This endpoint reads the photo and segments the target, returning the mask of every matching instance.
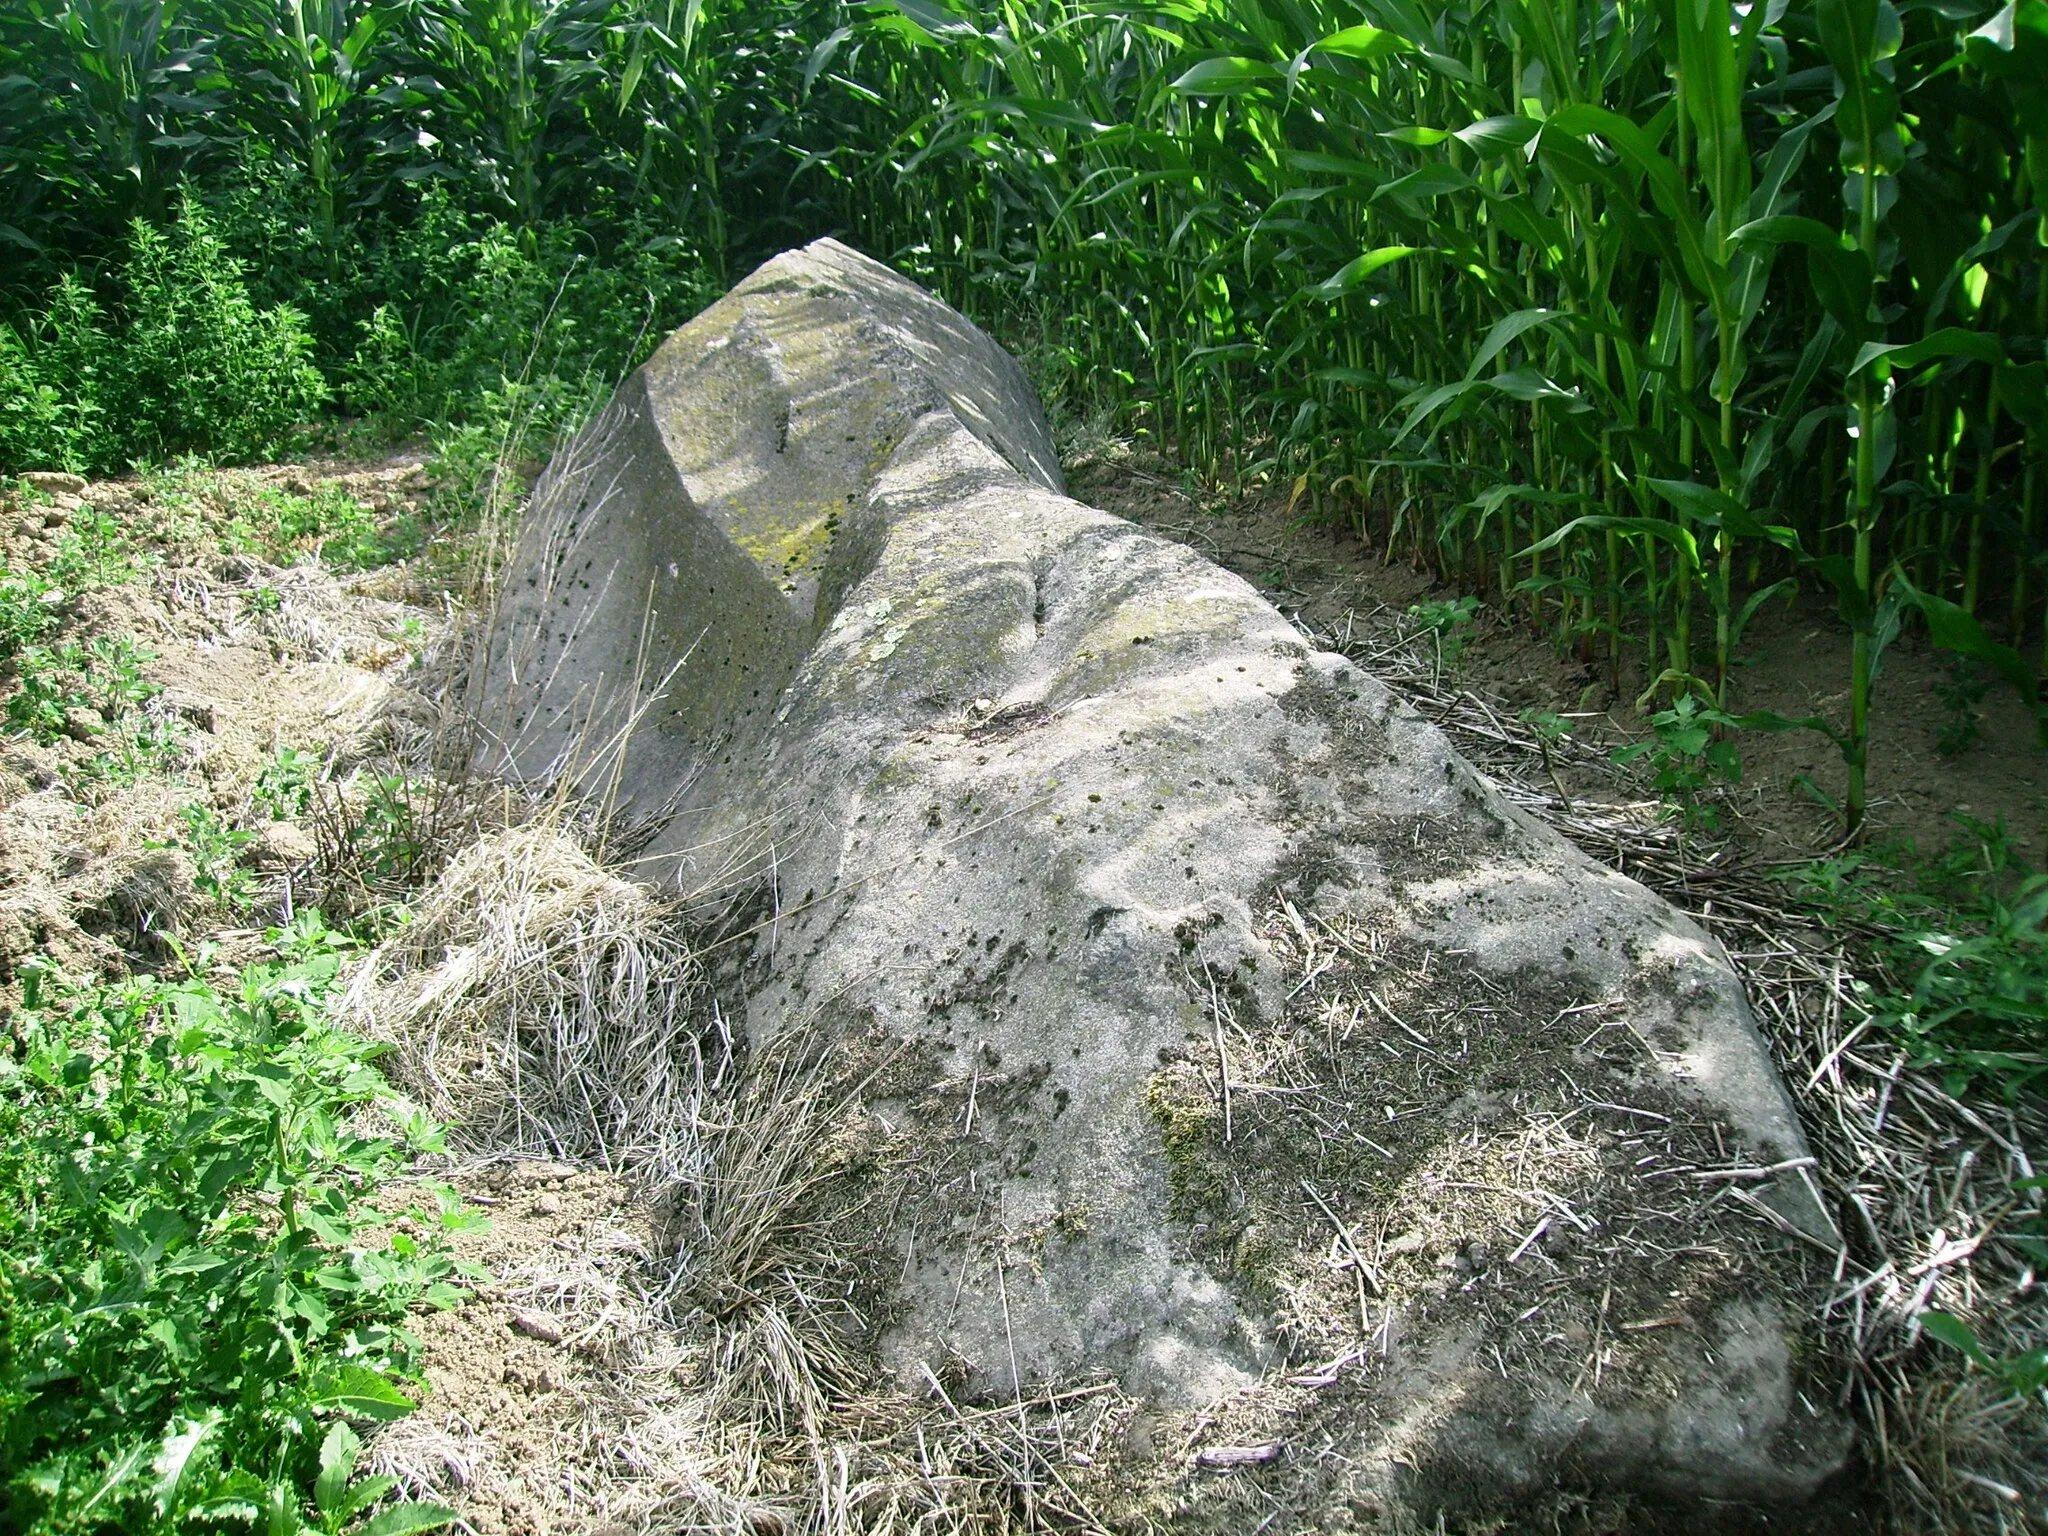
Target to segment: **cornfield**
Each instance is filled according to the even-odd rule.
[[[2048,0],[1749,0],[1171,0],[1153,5],[915,0],[12,0],[0,17],[0,235],[21,275],[8,297],[95,253],[127,218],[161,219],[174,186],[255,154],[292,168],[314,234],[331,250],[438,180],[521,229],[553,216],[651,217],[720,276],[778,246],[833,231],[898,264],[1052,364],[1067,405],[1146,423],[1195,471],[1232,486],[1271,485],[1297,506],[1416,556],[1652,692],[1694,698],[1723,729],[1824,729],[1845,757],[1850,830],[1864,817],[1870,692],[1885,647],[1911,622],[2034,698],[2048,655],[2042,527],[2048,298],[2041,257],[2048,162]],[[1736,713],[1729,686],[1745,627],[1765,605],[1803,590],[1830,595],[1854,640],[1846,721]]]

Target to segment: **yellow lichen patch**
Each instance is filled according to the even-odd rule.
[[[776,582],[784,582],[810,572],[823,563],[837,528],[837,517],[833,511],[820,511],[800,522],[777,524],[766,519],[754,520],[743,506],[733,507],[736,525],[728,529],[732,542]]]

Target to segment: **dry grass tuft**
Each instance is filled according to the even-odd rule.
[[[415,917],[368,957],[350,990],[348,1004],[360,1027],[397,1045],[395,1071],[437,1117],[455,1123],[459,1140],[479,1149],[537,1151],[695,1185],[702,1178],[696,1115],[705,1089],[698,1020],[708,1011],[705,976],[666,904],[647,889],[601,867],[561,826],[544,822],[488,834],[457,856],[419,902]]]
[[[702,1317],[712,1341],[709,1396],[717,1417],[743,1434],[803,1447],[810,1462],[833,1432],[834,1409],[867,1387],[874,1370],[849,1344],[861,1321],[844,1301],[847,1259],[840,1233],[858,1211],[839,1208],[823,1221],[814,1197],[844,1169],[832,1146],[832,1131],[859,1092],[833,1080],[823,1043],[803,1028],[789,1033],[755,1057],[725,1103],[707,1149],[707,1176],[696,1207],[697,1229],[684,1242],[678,1292]]]
[[[865,1096],[890,1067],[893,1056],[850,1068],[845,1054],[809,1028],[798,1026],[757,1053],[731,1083],[708,1096],[705,1175],[671,1295],[677,1327],[703,1342],[697,1386],[719,1448],[677,1529],[855,1536],[993,1536],[1014,1531],[1111,1529],[1090,1504],[1113,1491],[1104,1476],[1118,1461],[1135,1403],[1111,1382],[1097,1381],[996,1407],[963,1408],[929,1372],[919,1384],[892,1381],[875,1357],[872,1342],[885,1321],[860,1315],[852,1282],[874,1220],[858,1195]]]

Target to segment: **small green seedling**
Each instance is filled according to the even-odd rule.
[[[1739,723],[1734,717],[1687,692],[1648,718],[1654,738],[1615,749],[1609,756],[1620,765],[1646,760],[1660,795],[1680,813],[1689,828],[1710,829],[1718,824],[1718,811],[1700,800],[1702,793],[1715,785],[1740,783],[1742,767],[1734,741],[1718,733]]]
[[[320,765],[319,756],[288,746],[279,746],[260,772],[252,792],[252,804],[270,820],[287,820],[297,817],[306,809]]]
[[[1456,667],[1461,659],[1481,604],[1477,597],[1466,595],[1453,600],[1439,599],[1426,600],[1410,606],[1406,613],[1415,622],[1416,631],[1435,637],[1439,667]]]
[[[2048,1349],[2034,1349],[1996,1358],[1985,1349],[1972,1328],[1961,1319],[1948,1312],[1936,1310],[1920,1314],[1918,1319],[1922,1332],[1962,1354],[1975,1366],[2000,1381],[2014,1398],[2048,1400]]]

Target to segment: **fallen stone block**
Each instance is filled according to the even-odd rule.
[[[906,1388],[997,1401],[1101,1372],[1212,1435],[1180,1454],[1215,1486],[1257,1475],[1318,1499],[1484,1508],[1563,1478],[1686,1497],[1795,1503],[1842,1465],[1848,1440],[1808,1318],[1840,1242],[1811,1179],[1812,1158],[1725,955],[1690,920],[1512,807],[1425,722],[1354,663],[1311,647],[1251,586],[1186,549],[1067,498],[1036,398],[1016,362],[944,304],[829,240],[774,259],[668,340],[538,486],[475,694],[493,768],[577,784],[647,831],[649,865],[686,892],[752,882],[745,1039],[760,1061],[813,1059],[800,1212],[854,1339]],[[1311,1437],[1329,1457],[1282,1454]]]

